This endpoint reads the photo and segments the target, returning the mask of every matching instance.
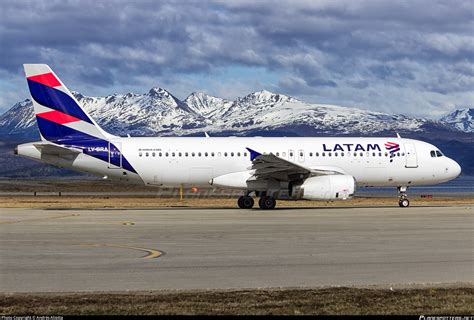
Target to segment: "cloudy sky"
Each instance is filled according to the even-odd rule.
[[[90,96],[132,92],[143,93],[154,87],[163,87],[182,100],[194,90],[230,99],[263,89],[293,96],[308,102],[327,103],[379,111],[435,118],[458,107],[474,105],[474,1],[402,1],[315,1],[265,1],[261,0],[239,1],[52,1],[14,1],[2,0],[0,12],[0,112],[5,111],[14,103],[29,96],[22,70],[22,63],[48,63],[71,89]]]

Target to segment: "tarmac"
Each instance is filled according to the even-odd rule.
[[[278,208],[272,211],[205,208],[168,208],[133,210],[115,209],[82,210],[78,209],[49,210],[39,209],[0,209],[0,292],[26,292],[133,291],[189,289],[227,289],[250,288],[395,285],[455,283],[474,283],[474,206],[416,207],[402,208],[394,207],[370,207]]]

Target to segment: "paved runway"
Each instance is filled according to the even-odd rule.
[[[351,285],[474,282],[474,207],[353,208],[292,208],[269,211],[252,210],[172,208],[147,210],[56,210],[0,209],[0,292],[96,291],[227,288],[295,287],[302,286]]]

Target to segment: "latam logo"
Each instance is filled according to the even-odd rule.
[[[351,143],[347,144],[337,144],[331,145],[323,144],[323,151],[376,151],[381,151],[380,146],[377,144],[354,144]]]
[[[400,151],[400,147],[398,143],[391,142],[387,142],[386,144],[385,142],[385,147],[387,151],[389,151],[391,155],[392,155],[397,152]]]

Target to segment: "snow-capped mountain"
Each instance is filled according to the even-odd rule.
[[[26,99],[22,101],[15,104],[5,113],[0,117],[0,132],[7,134],[20,134],[36,126],[33,110],[32,103],[30,99]]]
[[[224,99],[208,95],[204,93],[198,92],[193,92],[184,101],[193,112],[206,118],[217,118],[221,116],[230,106],[232,102]]]
[[[162,88],[151,88],[148,93],[140,94],[131,93],[123,94],[115,94],[104,97],[88,97],[76,92],[73,93],[89,114],[106,130],[114,134],[123,136],[127,134],[134,136],[168,136],[197,135],[207,132],[219,135],[229,134],[238,135],[296,135],[301,136],[323,134],[371,134],[385,132],[421,132],[426,125],[437,126],[442,124],[424,119],[409,118],[403,115],[395,115],[339,106],[307,103],[285,95],[272,93],[264,90],[230,101],[202,93],[192,93],[183,102]],[[0,117],[0,134],[5,135],[33,135],[37,132],[31,101],[27,99],[16,104]],[[472,129],[472,116],[469,124]]]
[[[444,123],[451,127],[456,129],[462,131],[469,133],[474,133],[474,124],[473,120],[474,116],[474,108],[466,108],[462,109],[458,109],[453,112],[446,115],[441,118],[440,122]]]

